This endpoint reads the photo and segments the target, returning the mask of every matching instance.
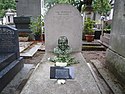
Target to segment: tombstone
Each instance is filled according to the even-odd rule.
[[[69,42],[69,46],[72,47],[74,53],[75,52],[81,51],[82,43],[82,18],[80,14],[76,8],[69,5],[69,6],[63,4],[61,5],[57,5],[52,8],[47,14],[45,18],[45,46],[46,52],[53,51],[53,50],[57,45],[57,41],[60,36],[65,36],[67,37]]]
[[[21,69],[23,66],[23,59],[21,56],[20,58],[19,47],[18,34],[17,30],[8,26],[0,26],[0,93],[2,90],[13,78]]]
[[[41,0],[16,0],[17,4],[16,6],[17,10],[16,8],[17,12],[17,16],[35,16],[33,17],[40,15],[41,15]]]
[[[110,38],[109,47],[106,54],[107,54],[106,59],[106,64],[110,71],[115,74],[115,75],[119,80],[119,82],[120,80],[122,84],[124,83],[125,85],[125,41],[124,43],[125,39],[125,0],[115,0],[114,12],[113,17],[113,21],[111,33]]]
[[[86,63],[84,58],[81,53],[82,43],[82,20],[81,16],[79,12],[76,8],[71,5],[63,4],[59,4],[61,5],[56,5],[48,11],[48,12],[45,18],[45,54],[41,61],[41,62],[29,79],[27,83],[23,89],[20,94],[38,94],[42,92],[44,94],[69,94],[100,94],[100,93],[95,82],[93,77]],[[59,67],[60,68],[55,67],[53,62],[48,61],[48,58],[52,58],[56,55],[52,53],[52,52],[55,47],[57,47],[58,42],[58,38],[61,36],[66,36],[68,40],[68,45],[72,48],[73,52],[73,53],[70,54],[74,57],[76,61],[77,59],[80,63],[73,65],[74,69],[73,70],[75,71],[70,71],[71,67],[71,65],[69,68]],[[63,78],[67,79],[66,82],[67,83],[61,86],[56,83],[55,84],[56,79],[61,79],[62,83],[64,82]],[[75,79],[70,79],[70,77],[71,76]],[[54,78],[52,79],[49,78]],[[53,69],[53,73],[52,71]]]
[[[20,33],[32,33],[31,28],[30,30],[30,26],[31,20],[30,22],[31,18],[29,17],[24,16],[20,17],[14,17],[14,20],[15,26],[17,29],[20,35]]]

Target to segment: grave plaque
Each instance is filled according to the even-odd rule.
[[[72,67],[50,67],[50,79],[73,79],[74,77],[74,68]]]
[[[69,74],[69,69],[68,69],[62,68],[64,69],[56,69],[55,72],[55,78],[60,79],[68,79],[70,75]]]

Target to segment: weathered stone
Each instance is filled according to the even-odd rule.
[[[110,71],[119,79],[120,82],[121,80],[122,84],[124,83],[125,85],[125,58],[121,56],[117,53],[112,51],[113,50],[108,49],[106,54],[107,54],[106,60],[107,58],[106,62],[108,64],[105,66],[109,67],[107,68],[111,70]]]
[[[45,45],[46,52],[50,51],[54,51],[53,50],[57,45],[57,41],[60,36],[65,36],[67,37],[69,42],[69,46],[72,47],[73,51],[81,51],[82,39],[82,20],[81,16],[79,12],[76,8],[71,5],[62,4],[60,5],[56,5],[52,8],[50,9],[45,18],[45,31],[46,29],[45,36],[45,43],[46,47]]]
[[[41,15],[41,0],[16,0],[17,4],[16,9],[17,7],[17,16],[36,16]]]
[[[109,50],[108,48],[107,53],[106,59],[108,60],[106,62],[109,68],[122,83],[122,84],[124,83],[125,85],[124,79],[125,81],[125,50],[124,52],[125,48],[125,42],[124,44],[125,38],[125,31],[124,33],[125,27],[125,0],[115,0],[114,13],[113,17],[113,21],[110,40],[109,46]]]

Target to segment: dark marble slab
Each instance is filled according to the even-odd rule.
[[[14,61],[1,71],[0,72],[0,93],[4,88],[14,77],[22,68],[24,64],[23,63],[23,59],[21,56],[20,58]]]
[[[17,58],[19,58],[19,47],[18,34],[17,30],[11,27],[7,26],[0,25],[0,53],[16,53],[17,54]]]
[[[16,54],[14,53],[4,53],[2,54],[1,52],[0,57],[0,71],[6,67],[8,65],[15,60],[16,60]]]

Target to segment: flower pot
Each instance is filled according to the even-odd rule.
[[[68,65],[67,64],[66,62],[56,62],[56,66],[64,67]]]
[[[30,37],[19,37],[19,41],[21,42],[25,42],[29,40],[27,39]]]
[[[40,41],[41,39],[41,35],[34,35],[36,41]]]
[[[86,40],[87,42],[91,42],[94,41],[94,35],[85,35]]]

